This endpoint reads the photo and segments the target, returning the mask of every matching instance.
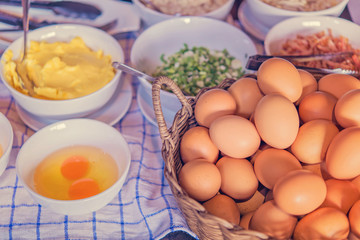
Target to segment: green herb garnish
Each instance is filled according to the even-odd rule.
[[[244,75],[245,73],[239,60],[229,54],[229,52],[225,49],[221,51],[215,50],[209,50],[208,48],[195,46],[191,48],[185,43],[184,47],[174,54],[166,57],[163,53],[160,58],[163,64],[162,66],[158,67],[152,75],[155,77],[162,76],[166,76],[173,80],[179,87],[182,91],[190,95],[194,96],[204,87],[212,87],[217,85],[226,78],[232,78],[237,79]]]

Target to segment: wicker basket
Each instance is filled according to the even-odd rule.
[[[159,77],[153,82],[152,89],[152,96],[154,109],[162,142],[162,156],[165,162],[164,174],[169,183],[173,194],[191,230],[201,239],[270,239],[267,235],[255,231],[245,230],[239,226],[234,225],[223,219],[217,217],[208,213],[202,205],[197,201],[188,196],[181,186],[178,183],[178,174],[183,164],[180,157],[179,144],[182,137],[189,128],[197,125],[193,112],[196,102],[200,95],[211,88],[204,88],[194,97],[187,98],[173,81],[166,77]],[[168,129],[166,125],[161,107],[160,98],[160,91],[163,84],[172,90],[182,103],[182,107],[175,116],[172,126]],[[226,79],[217,86],[212,88],[218,88],[227,89],[236,80],[232,79]]]

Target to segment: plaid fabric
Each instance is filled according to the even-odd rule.
[[[157,127],[148,122],[142,114],[136,100],[136,92],[139,82],[130,76],[125,77],[132,79],[133,95],[131,105],[127,113],[114,127],[120,131],[129,144],[132,156],[130,169],[123,187],[116,197],[105,207],[95,212],[86,215],[72,216],[55,214],[35,202],[20,183],[16,175],[15,164],[17,154],[22,145],[34,132],[30,128],[26,127],[17,114],[14,101],[10,96],[4,85],[0,82],[0,110],[11,121],[14,132],[14,142],[10,161],[5,171],[0,177],[0,239],[160,239],[168,233],[180,230],[185,231],[196,238],[195,234],[190,231],[182,214],[179,209],[163,174],[164,164],[161,154],[161,141]],[[127,38],[119,41],[125,52],[125,62],[129,63],[129,53],[135,37],[130,33]]]

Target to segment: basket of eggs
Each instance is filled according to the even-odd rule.
[[[167,179],[173,194],[191,230],[201,239],[360,239],[360,149],[357,145],[360,141],[360,80],[350,75],[334,74],[325,75],[318,79],[308,72],[298,69],[290,62],[281,58],[272,58],[263,62],[256,74],[246,75],[239,79],[225,79],[216,87],[204,88],[194,97],[186,97],[174,82],[166,77],[157,77],[152,86],[152,96],[154,109],[162,141],[162,156],[165,163],[164,174]],[[167,127],[161,110],[160,91],[164,84],[180,99],[182,107],[175,116],[172,126]]]

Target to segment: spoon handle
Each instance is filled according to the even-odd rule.
[[[117,62],[113,62],[112,65],[114,68],[118,69],[135,76],[137,77],[141,77],[151,82],[152,82],[156,79],[155,78],[148,75],[138,70],[124,64]]]
[[[22,0],[23,16],[23,23],[24,41],[24,50],[23,59],[25,58],[27,49],[27,33],[29,29],[29,16],[30,0]]]

